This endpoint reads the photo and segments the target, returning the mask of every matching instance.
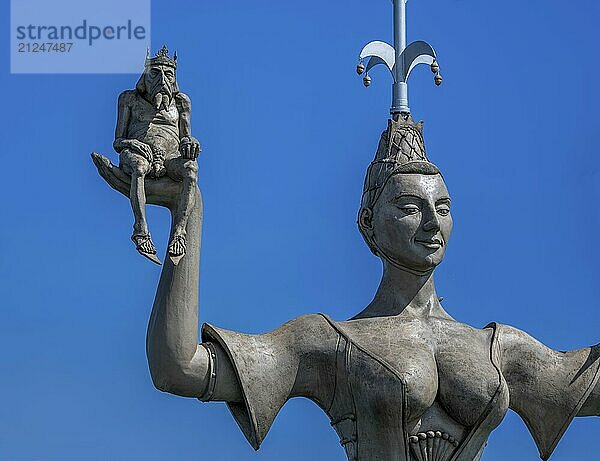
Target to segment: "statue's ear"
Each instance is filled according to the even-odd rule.
[[[141,75],[136,85],[136,91],[140,94],[144,94],[146,91],[145,79],[145,75],[146,71],[144,69],[144,71]]]
[[[358,220],[358,224],[359,230],[369,248],[374,255],[379,256],[376,243],[375,242],[373,224],[373,212],[371,208],[366,207],[362,207],[359,212]]]
[[[179,93],[180,91],[178,85],[176,77],[173,83],[173,93],[174,95]]]
[[[373,226],[372,224],[373,212],[371,208],[364,207],[360,209],[358,220],[358,224],[362,232],[366,234],[370,234],[372,232]]]

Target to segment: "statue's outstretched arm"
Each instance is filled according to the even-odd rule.
[[[208,348],[198,343],[198,299],[200,244],[202,221],[202,202],[199,189],[195,189],[195,200],[187,225],[188,250],[186,255],[176,266],[167,258],[163,267],[148,327],[147,338],[147,359],[154,384],[160,390],[188,397],[201,397],[207,387],[208,359]],[[163,206],[169,209],[173,216],[183,184],[164,176],[158,180],[146,180],[147,203]],[[239,401],[241,398],[235,374],[225,353],[218,346],[213,348],[220,364],[218,390],[213,400]],[[111,187],[128,197],[131,178],[100,154],[93,153],[92,158],[100,174]]]
[[[542,458],[547,460],[574,417],[600,415],[600,345],[572,351],[561,352],[549,348],[519,329],[500,324],[499,342],[501,347],[501,368],[509,389],[510,397],[510,407],[522,417],[537,443]]]

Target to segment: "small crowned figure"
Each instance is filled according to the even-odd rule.
[[[166,45],[152,58],[147,51],[144,70],[134,90],[127,90],[121,93],[118,100],[118,116],[113,146],[120,157],[119,168],[131,178],[129,193],[134,216],[134,222],[132,239],[139,253],[160,265],[148,227],[145,214],[146,196],[146,180],[155,181],[164,176],[182,184],[182,189],[174,214],[174,223],[167,252],[176,265],[186,252],[186,225],[193,202],[197,179],[197,166],[196,157],[201,150],[198,141],[192,136],[190,123],[191,103],[187,95],[179,91],[176,79],[177,53],[170,59]]]

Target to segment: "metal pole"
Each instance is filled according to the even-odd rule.
[[[406,82],[404,82],[404,62],[402,54],[406,46],[406,0],[393,0],[394,14],[394,36],[395,64],[394,81],[392,91],[393,96],[392,101],[391,114],[404,113],[410,113],[408,102],[408,91]]]
[[[358,76],[366,72],[363,82],[366,87],[370,86],[371,78],[368,73],[376,65],[385,64],[393,76],[392,95],[392,104],[390,110],[393,119],[397,119],[401,115],[405,118],[411,113],[408,104],[408,93],[407,80],[409,71],[415,66],[421,64],[428,64],[435,75],[435,84],[439,86],[442,80],[436,60],[436,54],[431,45],[423,41],[415,41],[406,45],[406,0],[393,0],[393,22],[394,46],[380,41],[373,41],[364,46],[359,56],[360,61],[356,69]],[[364,58],[369,58],[366,68],[363,62]]]
[[[396,51],[396,59],[398,59],[406,47],[406,0],[393,0],[394,6],[394,47]]]

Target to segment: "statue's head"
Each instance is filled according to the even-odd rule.
[[[358,222],[359,229],[372,252],[388,264],[416,274],[428,274],[442,261],[452,228],[452,218],[450,212],[450,198],[443,178],[437,167],[427,159],[424,145],[421,122],[415,123],[409,115],[406,120],[401,117],[398,121],[389,120],[387,129],[382,135],[375,158],[367,170]]]
[[[175,53],[172,60],[168,55],[168,51],[165,45],[157,53],[155,57],[150,58],[148,50],[147,52],[144,71],[141,76],[136,85],[136,90],[149,101],[153,103],[157,110],[163,108],[168,108],[174,97],[179,91],[176,79],[177,54]]]

